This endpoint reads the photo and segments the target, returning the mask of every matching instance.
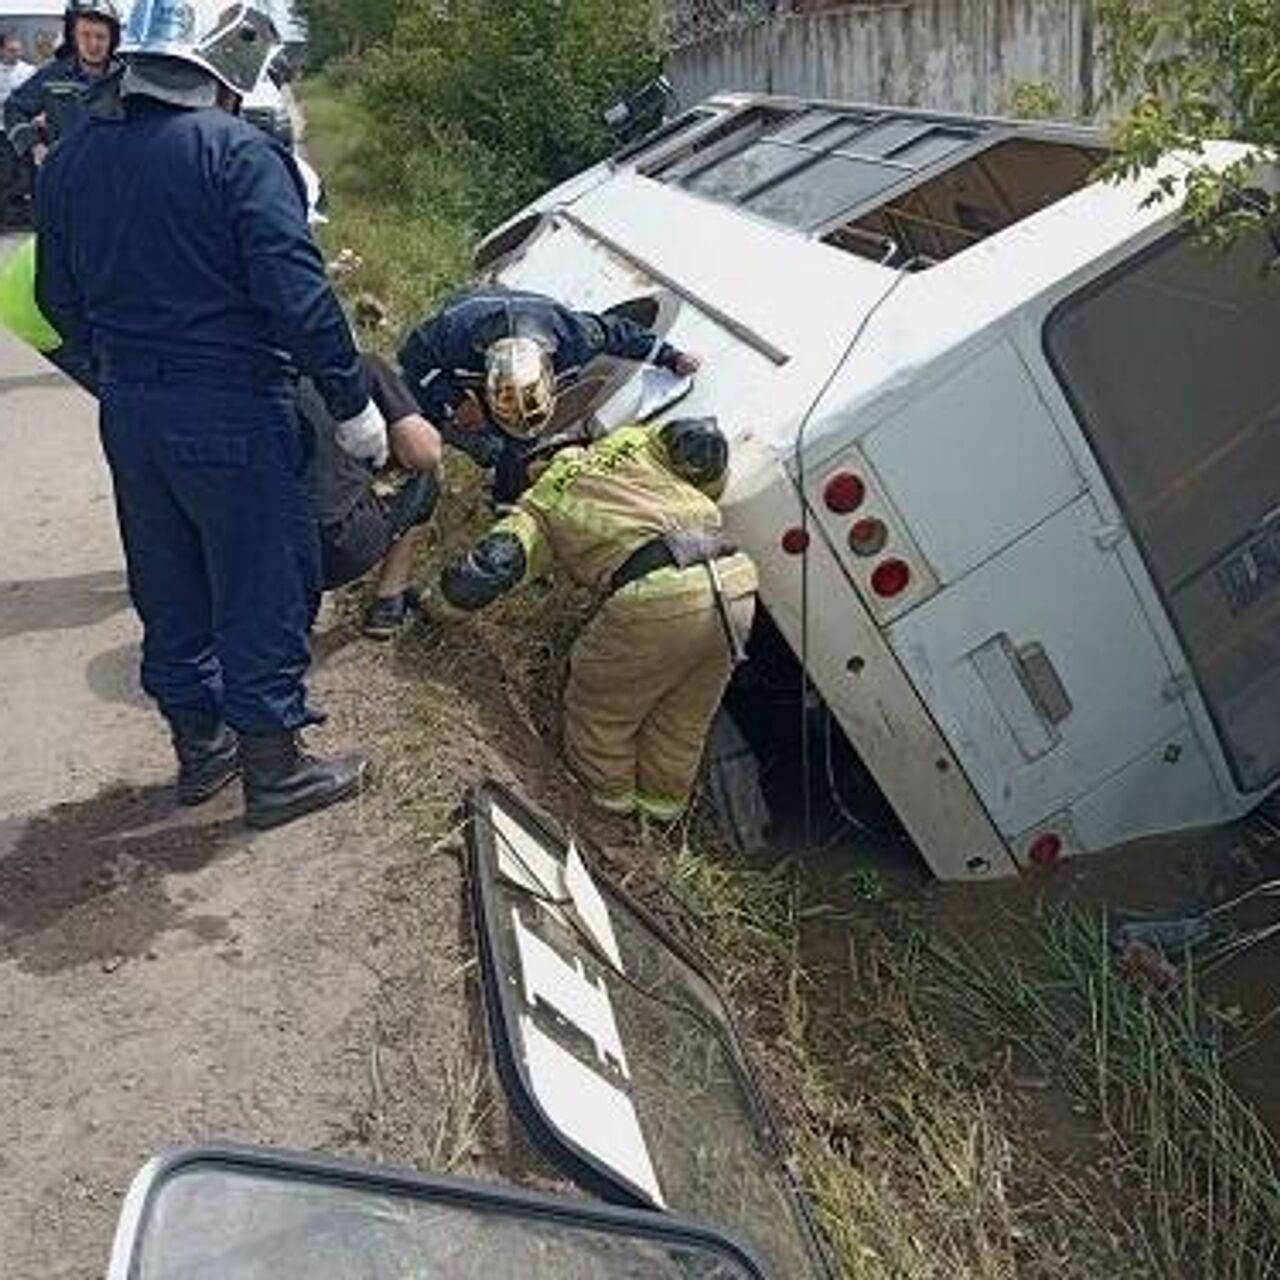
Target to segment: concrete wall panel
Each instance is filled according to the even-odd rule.
[[[1010,91],[1021,82],[1048,82],[1059,91],[1065,115],[1087,114],[1093,109],[1093,66],[1091,0],[912,0],[896,3],[847,5],[814,12],[787,12],[686,46],[668,55],[668,70],[682,103],[688,104],[721,90],[741,90],[915,106],[968,113],[993,114],[1008,110]]]

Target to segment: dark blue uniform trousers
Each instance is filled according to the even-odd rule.
[[[166,715],[195,712],[223,719],[241,733],[261,733],[296,728],[319,719],[307,708],[303,680],[310,661],[308,637],[320,596],[320,558],[317,521],[305,476],[308,448],[287,382],[238,389],[171,380],[105,379],[101,392],[101,433],[112,474],[133,602],[144,623],[142,683]]]

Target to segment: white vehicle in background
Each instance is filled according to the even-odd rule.
[[[1220,822],[1246,813],[1274,788],[1280,769],[1280,371],[1272,346],[1280,319],[1280,276],[1266,271],[1276,248],[1256,239],[1218,257],[1181,233],[1173,203],[1142,207],[1156,179],[1117,187],[1089,182],[1105,143],[1096,131],[776,98],[728,96],[712,99],[546,196],[481,243],[476,266],[490,277],[597,309],[624,304],[706,361],[682,412],[716,414],[732,437],[735,463],[726,506],[730,529],[761,567],[763,606],[934,873],[947,880],[993,877],[1144,836]],[[571,409],[607,420],[618,380],[604,375],[581,388]],[[1207,155],[1225,165],[1242,149],[1219,143]]]
[[[66,0],[0,0],[0,34],[16,37],[23,44],[23,59],[37,66],[49,59],[61,41]]]
[[[0,38],[15,38],[22,45],[22,60],[36,67],[49,59],[62,38],[65,0],[0,0]],[[8,142],[0,122],[0,230],[29,227],[31,215],[32,166],[29,160],[20,159]]]
[[[288,96],[287,86],[292,74],[287,56],[282,52],[267,65],[254,89],[242,99],[241,114],[246,121],[263,130],[291,152],[306,187],[308,207],[312,224],[325,222],[326,194],[320,177],[304,156],[298,146],[293,112]]]

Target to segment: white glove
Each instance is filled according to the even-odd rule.
[[[371,399],[357,416],[339,422],[336,431],[336,439],[340,448],[351,457],[370,464],[378,470],[386,464],[389,454],[387,425],[382,413]]]

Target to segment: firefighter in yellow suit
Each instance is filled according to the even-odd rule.
[[[573,649],[565,701],[565,745],[569,763],[600,807],[619,814],[638,811],[662,820],[676,818],[689,803],[709,727],[752,623],[757,579],[753,562],[726,542],[717,500],[725,487],[729,446],[714,419],[678,419],[661,426],[627,426],[586,447],[572,447],[557,454],[511,512],[441,574],[441,593],[454,609],[476,610],[558,565],[572,580],[597,592],[600,606]]]

